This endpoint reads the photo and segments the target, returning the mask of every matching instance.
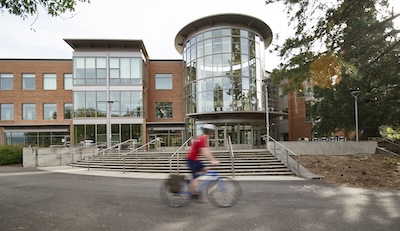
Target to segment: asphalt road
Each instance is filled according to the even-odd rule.
[[[338,187],[315,180],[289,181],[240,181],[243,191],[242,199],[236,206],[229,208],[217,208],[207,202],[201,204],[193,203],[186,207],[180,208],[167,207],[159,200],[159,189],[162,179],[145,179],[123,178],[57,173],[35,169],[0,167],[0,231],[17,230],[48,231],[113,230],[119,231],[130,230],[154,230],[158,231],[201,230],[291,231],[315,230],[334,231],[340,230],[365,231],[400,231],[400,190],[374,190],[342,187]]]

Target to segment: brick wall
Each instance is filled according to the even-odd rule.
[[[147,78],[147,117],[146,115],[147,122],[164,122],[168,123],[173,122],[184,122],[184,95],[183,88],[184,86],[182,73],[183,71],[183,61],[167,60],[169,61],[149,61],[149,72]],[[173,77],[173,90],[155,90],[155,74],[166,74],[171,73]],[[156,117],[156,102],[172,102],[173,108],[173,118],[163,118],[161,119]]]
[[[289,118],[289,140],[291,141],[295,141],[299,139],[297,138],[304,138],[302,137],[312,138],[312,131],[311,133],[312,126],[311,122],[306,122],[306,113],[305,98],[303,97],[298,97],[297,98],[296,93],[289,93],[288,98],[289,96],[288,104]]]
[[[14,103],[14,121],[0,121],[0,126],[3,124],[33,125],[70,124],[70,120],[64,120],[64,103],[72,103],[72,90],[64,90],[64,74],[68,73],[72,73],[73,69],[71,60],[0,60],[0,73],[13,73],[13,84],[14,90],[0,90],[0,104],[9,103]],[[43,120],[43,103],[53,103],[57,104],[57,120]],[[22,73],[34,73],[36,77],[36,90],[22,90]],[[22,120],[22,103],[31,103],[36,105],[36,120]],[[57,79],[57,90],[43,90],[43,74],[54,74],[55,72]]]

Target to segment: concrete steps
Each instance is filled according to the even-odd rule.
[[[131,172],[162,173],[176,172],[178,168],[178,164],[177,157],[170,159],[173,153],[171,152],[137,152],[139,153],[125,155],[117,153],[107,153],[103,156],[102,154],[83,160],[75,161],[72,165],[75,167],[104,169]],[[243,150],[243,151],[234,151],[234,174],[238,176],[254,175],[257,176],[264,175],[278,176],[276,175],[289,176],[294,175],[287,167],[274,156],[264,150]],[[213,170],[217,170],[221,175],[232,176],[233,174],[231,159],[229,151],[213,151],[214,156],[220,161],[220,165],[211,167]],[[179,156],[179,172],[184,173],[188,173],[190,172],[186,165],[185,157],[185,153],[181,152]],[[199,158],[202,160],[207,164],[204,158]]]

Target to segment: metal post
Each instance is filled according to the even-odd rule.
[[[266,116],[265,121],[266,119],[266,137],[267,135],[266,144],[266,150],[269,151],[270,151],[270,138],[269,140],[270,135],[270,131],[269,116],[269,110],[268,93],[268,85],[269,79],[263,79],[264,84],[265,88],[265,98],[266,102],[265,104]]]
[[[351,93],[355,99],[355,119],[356,135],[356,141],[359,141],[358,134],[359,136],[358,127],[358,95],[362,92],[358,90],[355,91],[352,91]]]
[[[107,102],[107,115],[106,113],[107,119],[107,127],[106,131],[107,135],[107,148],[110,148],[112,146],[111,143],[111,107],[112,103],[114,103],[113,101],[109,100],[105,101]]]

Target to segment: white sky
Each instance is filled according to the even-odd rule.
[[[112,0],[91,0],[90,4],[79,4],[74,17],[67,19],[47,16],[42,10],[35,23],[35,17],[30,17],[24,20],[20,17],[12,16],[7,13],[0,14],[0,58],[72,58],[72,49],[63,39],[95,38],[110,39],[142,39],[151,59],[181,59],[180,54],[175,50],[174,41],[176,34],[187,24],[200,18],[215,14],[232,13],[246,14],[260,19],[270,26],[274,35],[274,42],[276,42],[278,33],[281,41],[292,33],[288,28],[286,16],[281,5],[265,5],[265,0]],[[266,50],[266,69],[270,71],[278,65],[280,61],[276,54],[271,54]],[[398,4],[397,9],[400,9],[400,0],[392,0]],[[35,31],[31,30],[31,23],[33,27]]]

